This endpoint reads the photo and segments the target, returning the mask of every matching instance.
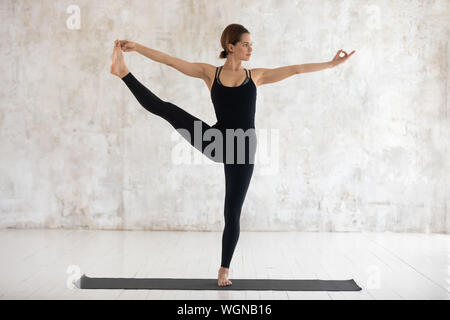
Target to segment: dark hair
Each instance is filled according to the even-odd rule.
[[[239,24],[231,24],[226,27],[222,33],[220,41],[221,45],[224,50],[220,53],[219,58],[226,58],[228,54],[227,48],[226,45],[229,44],[235,45],[237,42],[241,40],[241,35],[245,33],[250,33],[245,27]]]

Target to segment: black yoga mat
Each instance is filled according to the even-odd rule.
[[[169,290],[267,290],[290,291],[358,291],[362,290],[353,279],[347,280],[321,280],[317,279],[303,280],[273,279],[230,279],[233,285],[221,287],[217,285],[217,279],[198,279],[176,278],[91,278],[84,275],[76,282],[77,287],[81,289],[146,289]]]

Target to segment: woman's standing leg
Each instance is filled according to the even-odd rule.
[[[232,257],[240,235],[240,218],[241,212],[248,188],[250,183],[254,168],[254,164],[224,164],[225,178],[226,185],[224,213],[225,221],[225,225],[222,238],[222,246],[221,269],[219,269],[219,285],[226,285],[231,284],[231,281],[220,280],[220,272],[224,273],[223,276],[228,276],[227,272],[229,268]]]

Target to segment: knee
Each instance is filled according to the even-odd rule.
[[[240,211],[235,211],[233,212],[226,212],[225,215],[225,225],[230,226],[236,226],[238,227],[240,223]]]

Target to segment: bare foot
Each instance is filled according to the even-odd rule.
[[[218,285],[221,286],[228,286],[232,284],[233,283],[229,280],[228,279],[229,272],[229,268],[220,267],[219,271],[218,272]]]
[[[125,64],[124,58],[120,47],[120,42],[116,39],[112,56],[112,64],[110,69],[110,73],[122,78],[128,74],[130,72]]]

